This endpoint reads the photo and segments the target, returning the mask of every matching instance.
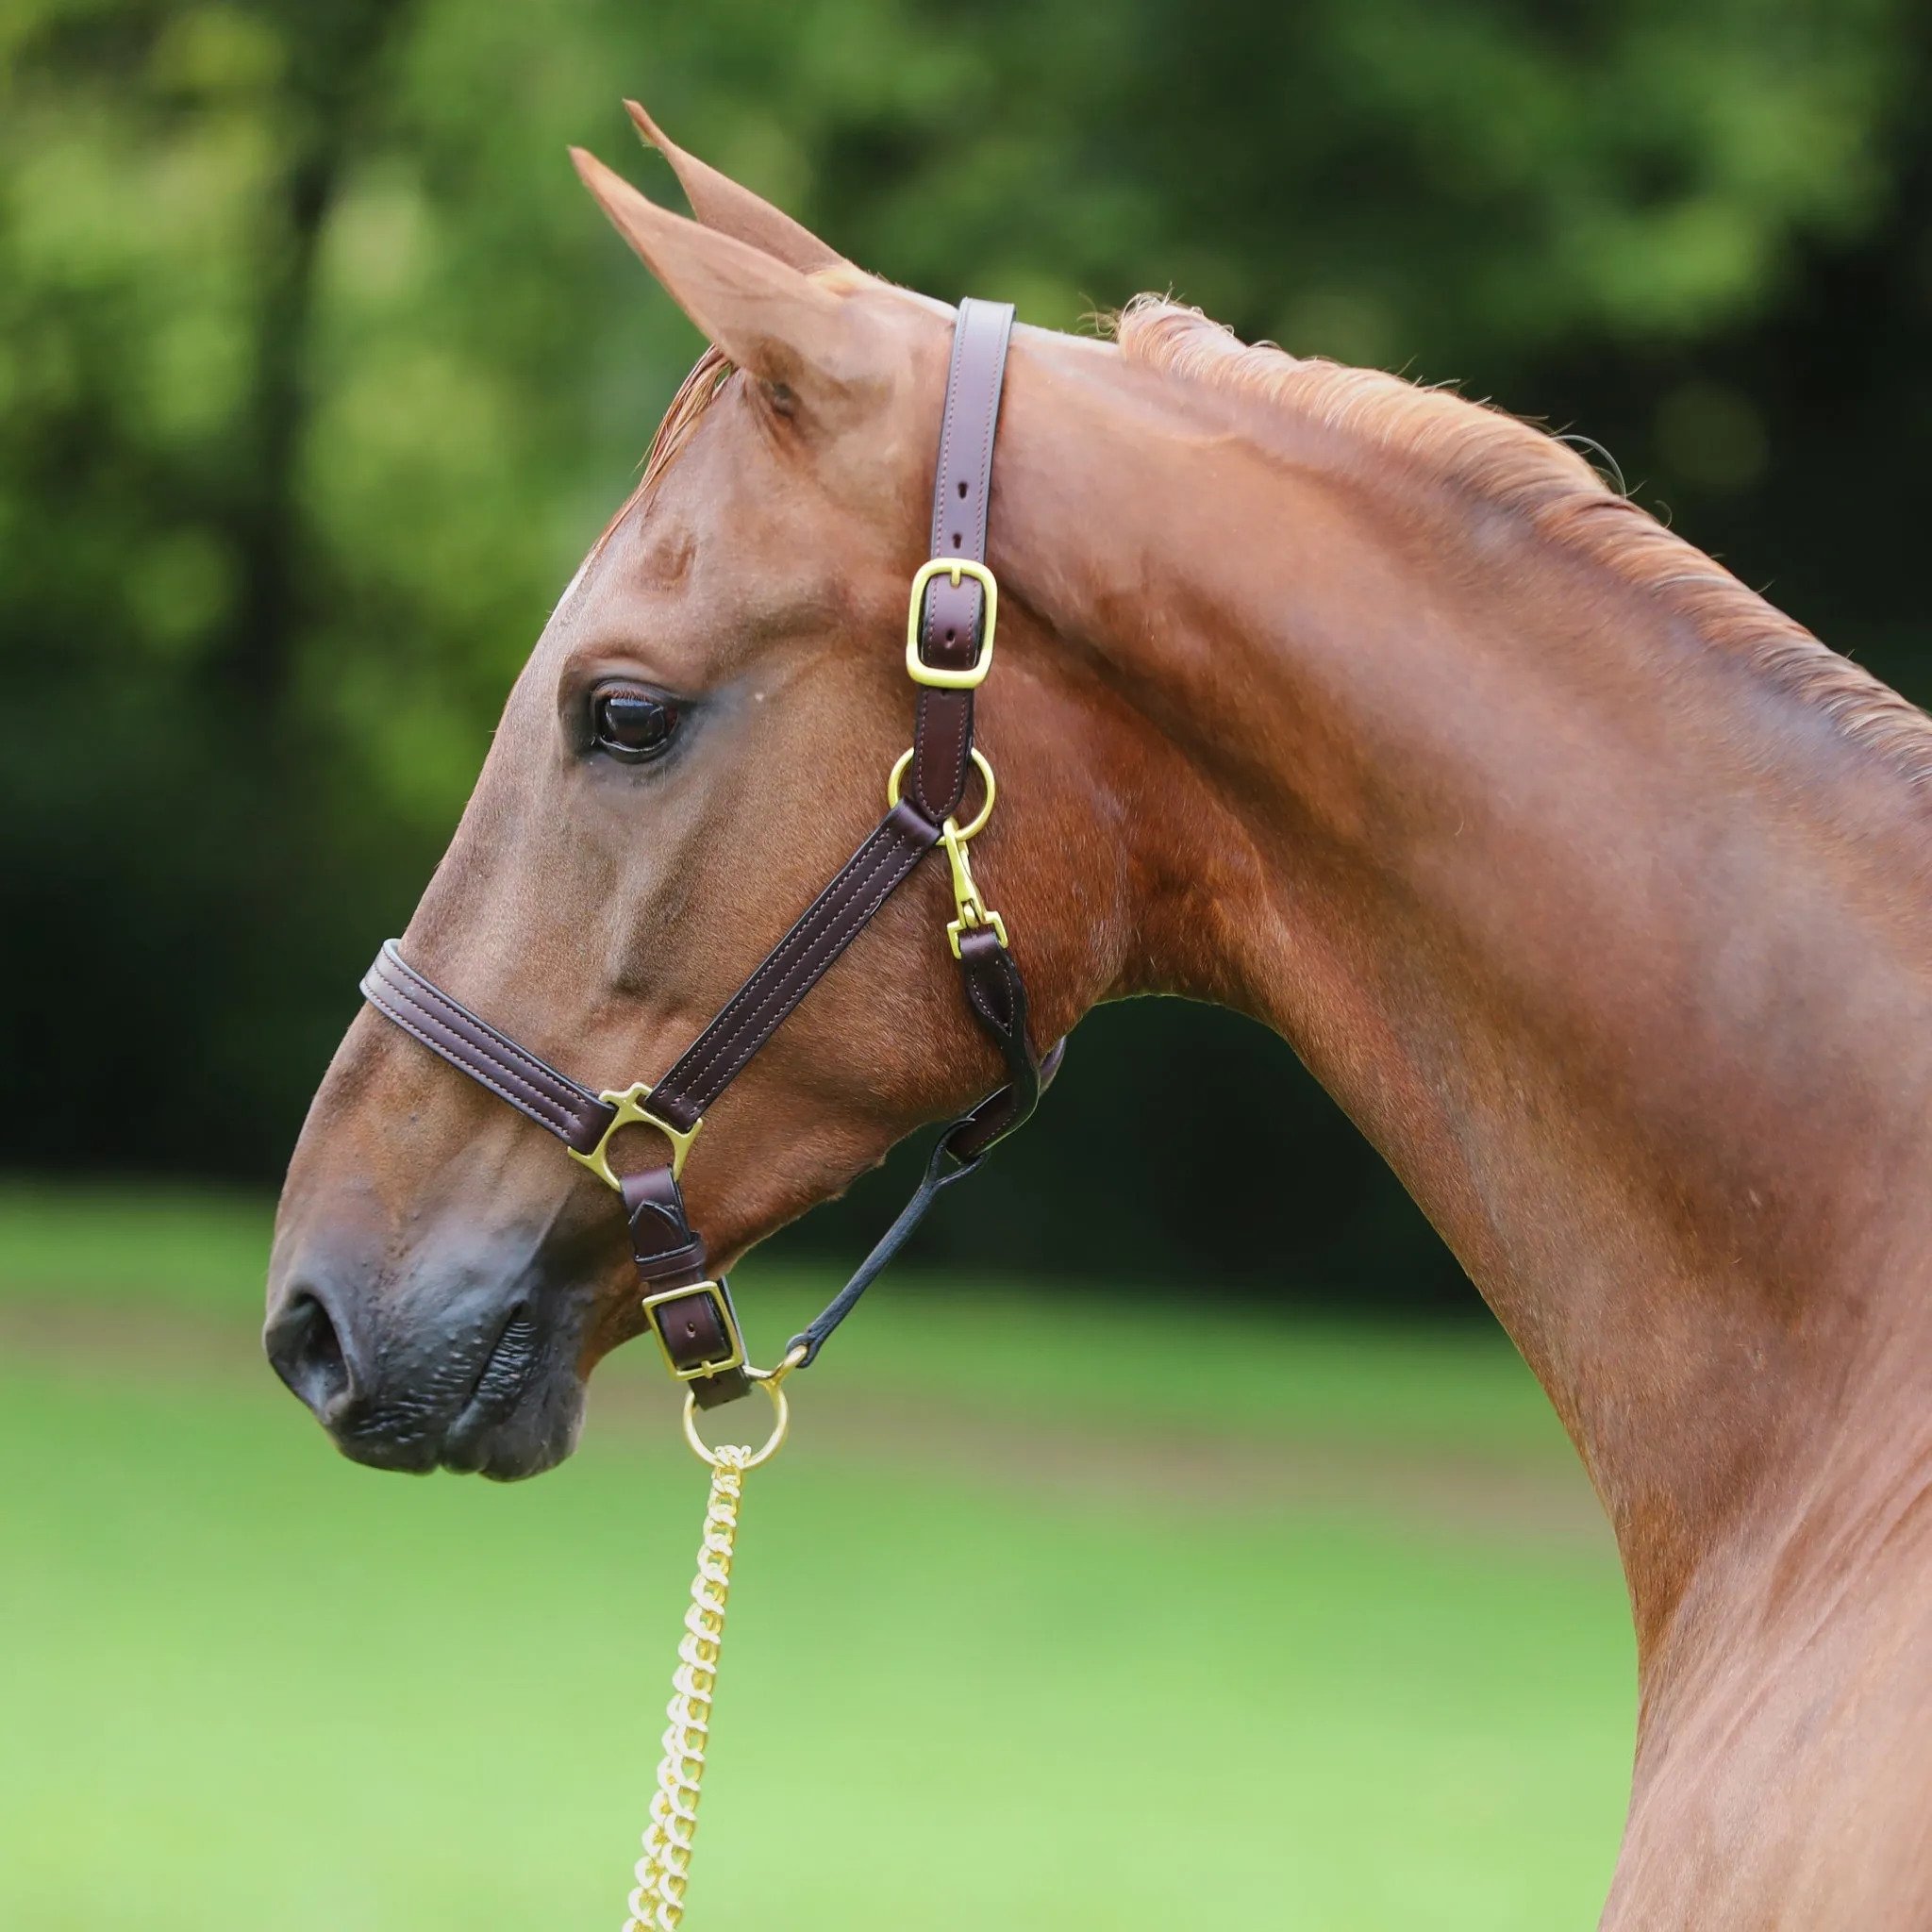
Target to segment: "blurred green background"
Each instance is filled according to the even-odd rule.
[[[274,1180],[377,941],[401,928],[466,795],[508,682],[579,556],[618,500],[697,341],[577,188],[563,147],[585,142],[675,204],[669,170],[636,146],[618,96],[640,93],[677,139],[786,206],[866,266],[936,293],[1012,297],[1024,319],[1065,327],[1143,289],[1170,289],[1250,335],[1448,381],[1605,443],[1643,502],[1911,694],[1932,690],[1912,508],[1932,406],[1931,8],[1923,0],[0,0],[0,854],[12,944],[0,949],[0,1164]],[[1095,1016],[1027,1146],[936,1215],[923,1256],[957,1263],[968,1230],[1008,1264],[1120,1284],[1184,1265],[1267,1296],[1471,1309],[1462,1276],[1394,1183],[1281,1047],[1239,1023],[1160,1002]],[[1145,1135],[1135,1102],[1183,1060],[1221,1103],[1162,1152],[1170,1184],[1124,1202],[1109,1178]],[[788,1253],[846,1252],[888,1212],[891,1182],[808,1222]],[[139,1093],[103,1133],[101,1095]]]
[[[378,940],[400,929],[463,803],[508,682],[700,344],[584,199],[562,150],[585,142],[675,205],[669,171],[634,146],[620,94],[871,268],[944,297],[977,291],[1064,328],[1144,289],[1172,290],[1251,335],[1463,387],[1612,451],[1636,497],[1913,697],[1932,693],[1915,514],[1932,405],[1932,6],[1925,0],[769,0],[0,1],[0,1924],[39,1928],[614,1924],[641,1819],[704,1488],[646,1361],[601,1371],[585,1451],[529,1489],[397,1481],[343,1464],[264,1370],[255,1340],[270,1190]],[[707,1926],[1544,1928],[1592,1924],[1613,1857],[1631,1744],[1631,1659],[1622,1589],[1595,1505],[1539,1393],[1419,1213],[1282,1044],[1224,1015],[1146,1001],[1090,1020],[1028,1142],[936,1213],[914,1258],[813,1374],[810,1426],[751,1494],[698,1892]],[[891,1174],[808,1220],[743,1279],[755,1342],[768,1346],[896,1205]],[[1121,1195],[1112,1178],[1156,1130],[1140,1107],[1184,1062],[1216,1105],[1160,1148],[1169,1185]],[[1091,1284],[1076,1389],[1014,1368],[1046,1353],[1034,1282]],[[1131,1291],[1177,1274],[1216,1310],[1212,1356],[1176,1364]]]
[[[1132,1309],[1089,1328],[1077,1387],[1054,1393],[1056,1323],[1025,1288],[895,1276],[797,1390],[793,1441],[747,1488],[692,1897],[692,1932],[795,1926],[959,1932],[1291,1926],[1305,1932],[1533,1932],[1593,1924],[1616,1850],[1630,1758],[1633,1664],[1621,1579],[1596,1504],[1539,1389],[1494,1329],[1370,1330],[1247,1310],[1202,1322],[1208,1347],[1177,1363],[1158,1323]],[[541,1482],[407,1481],[346,1464],[262,1368],[256,1335],[268,1216],[261,1201],[0,1190],[0,1924],[41,1932],[406,1932],[617,1926],[645,1816],[706,1491],[658,1368],[621,1355],[599,1371],[585,1448]],[[830,1281],[768,1267],[738,1283],[755,1351],[769,1357]]]

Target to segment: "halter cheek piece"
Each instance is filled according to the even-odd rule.
[[[1028,1120],[1061,1060],[1064,1041],[1041,1058],[1029,1041],[1025,991],[999,913],[987,906],[974,880],[966,848],[990,819],[996,793],[991,767],[974,744],[974,700],[992,663],[997,613],[995,579],[984,561],[994,436],[1013,309],[1008,305],[963,300],[958,310],[940,442],[931,532],[932,558],[914,575],[908,616],[905,667],[918,689],[913,745],[891,771],[886,815],[827,887],[660,1080],[594,1094],[528,1052],[430,982],[388,941],[360,986],[373,1007],[420,1042],[563,1141],[571,1156],[621,1193],[651,1324],[674,1373],[706,1408],[743,1396],[752,1385],[727,1284],[708,1278],[705,1243],[689,1224],[678,1180],[708,1108],[924,857],[937,846],[948,858],[957,914],[946,929],[970,1011],[1002,1054],[1008,1082],[944,1130],[911,1200],[840,1294],[790,1346],[797,1366],[805,1366],[915,1227],[940,1191],[972,1171],[992,1145]],[[632,1123],[658,1128],[673,1148],[670,1164],[619,1175],[608,1160],[610,1137]],[[979,811],[962,827],[958,817],[974,770],[984,789]]]

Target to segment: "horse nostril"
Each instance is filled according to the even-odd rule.
[[[351,1377],[336,1324],[320,1300],[307,1291],[296,1293],[270,1323],[265,1343],[270,1361],[286,1384],[322,1422],[327,1423],[351,1394]]]

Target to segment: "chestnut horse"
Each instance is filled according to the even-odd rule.
[[[1932,1082],[1932,724],[1614,493],[1565,447],[1510,418],[1391,377],[1246,346],[1193,311],[1142,298],[1106,342],[1022,327],[1010,349],[990,518],[1003,634],[978,717],[1003,801],[974,864],[1024,961],[1042,1044],[1101,1000],[1154,991],[1224,1003],[1282,1033],[1391,1162],[1507,1326],[1571,1432],[1617,1533],[1638,1632],[1641,1697],[1632,1807],[1604,1924],[1621,1930],[1932,1925],[1932,1325],[1925,1172]],[[664,212],[583,156],[585,180],[671,296],[715,345],[662,428],[645,476],[566,591],[513,691],[468,809],[403,941],[408,959],[518,1039],[594,1086],[665,1069],[871,826],[909,722],[900,628],[924,535],[952,311],[865,275],[776,210],[661,141],[699,219]],[[276,1365],[350,1456],[385,1466],[525,1476],[569,1453],[592,1364],[641,1327],[624,1224],[607,1191],[509,1109],[365,1008],[337,1053],[295,1151],[275,1241],[268,1340]],[[685,1182],[718,1264],[841,1189],[912,1129],[979,1097],[1000,1071],[952,984],[944,867],[927,866],[892,900],[717,1107]],[[1150,1166],[1212,1095],[1150,1093],[1140,1154]]]

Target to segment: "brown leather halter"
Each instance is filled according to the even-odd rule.
[[[595,1095],[505,1036],[407,963],[388,941],[360,986],[372,1006],[416,1040],[563,1141],[570,1154],[622,1194],[648,1317],[674,1372],[708,1408],[749,1391],[742,1341],[725,1281],[708,1279],[704,1240],[690,1226],[678,1183],[686,1157],[708,1108],[929,851],[942,847],[950,862],[958,916],[947,929],[970,1010],[1002,1053],[1008,1082],[943,1130],[916,1193],[839,1296],[791,1345],[804,1366],[911,1232],[941,1190],[971,1172],[992,1146],[1029,1118],[1061,1061],[1064,1040],[1041,1058],[1029,1042],[1025,990],[1000,916],[986,906],[973,879],[965,847],[993,808],[992,770],[974,744],[974,694],[992,664],[998,590],[985,559],[991,464],[1012,307],[967,299],[958,309],[939,449],[931,536],[933,558],[915,575],[908,615],[906,667],[918,691],[913,745],[891,774],[888,812],[848,862],[660,1080]],[[658,1128],[673,1146],[671,1163],[620,1175],[608,1164],[608,1142],[619,1128],[635,1123]],[[957,818],[975,767],[986,790],[979,816],[962,829]]]

